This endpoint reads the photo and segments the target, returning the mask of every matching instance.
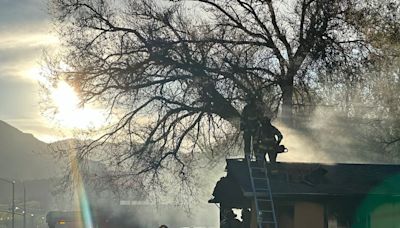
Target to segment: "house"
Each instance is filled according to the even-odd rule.
[[[390,228],[399,227],[400,221],[400,165],[378,164],[329,164],[307,163],[292,163],[280,162],[268,168],[271,193],[273,198],[277,221],[280,228]],[[248,163],[240,159],[228,159],[226,169],[227,175],[217,182],[213,193],[214,197],[208,202],[220,204],[220,224],[225,219],[227,214],[232,213],[232,209],[250,209],[250,227],[257,227],[254,198],[254,194],[249,176]]]

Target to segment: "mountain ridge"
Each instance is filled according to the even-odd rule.
[[[34,135],[29,133],[25,133],[7,122],[0,120],[0,177],[5,178],[19,180],[23,180],[44,179],[54,177],[55,173],[59,172],[55,157],[54,157],[51,149],[48,144],[34,137]]]

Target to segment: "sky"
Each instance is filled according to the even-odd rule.
[[[43,110],[39,104],[42,100],[38,79],[42,68],[43,50],[54,50],[57,46],[59,42],[55,33],[52,32],[53,28],[47,8],[47,0],[0,0],[0,120],[4,121],[26,133],[31,133],[37,138],[43,141],[49,142],[66,136],[58,127],[56,123],[45,117],[41,114]]]

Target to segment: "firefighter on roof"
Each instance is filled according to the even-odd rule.
[[[255,153],[257,161],[264,162],[266,154],[268,154],[270,164],[276,162],[277,154],[281,153],[286,151],[286,148],[282,145],[280,145],[281,141],[282,141],[283,137],[280,131],[275,127],[271,124],[270,119],[267,117],[261,121],[260,127],[257,132],[255,136],[255,140],[253,142],[253,146]]]
[[[256,97],[250,97],[247,99],[247,103],[243,109],[240,122],[240,128],[243,132],[244,143],[244,147],[245,159],[250,158],[252,139],[254,142],[254,138],[260,126],[259,116],[260,110],[258,106],[256,101]]]

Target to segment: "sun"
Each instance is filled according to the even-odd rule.
[[[57,112],[55,116],[55,120],[63,127],[68,128],[83,129],[96,128],[100,127],[105,124],[105,115],[103,110],[95,108],[87,107],[84,108],[79,105],[80,100],[77,94],[71,86],[64,81],[59,81],[56,87],[51,89],[50,92],[52,101],[57,108]]]

